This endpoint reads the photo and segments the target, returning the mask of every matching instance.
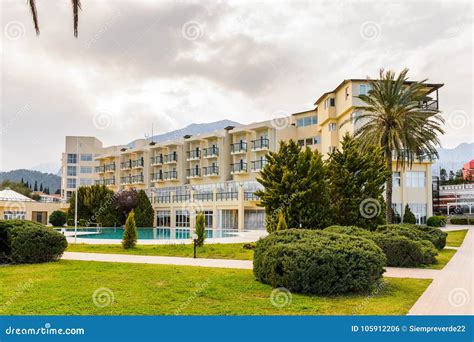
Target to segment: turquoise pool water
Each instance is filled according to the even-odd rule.
[[[169,228],[137,228],[139,240],[164,239],[190,239],[190,229],[184,228],[177,228],[173,229]],[[96,239],[122,239],[124,228],[102,228],[98,230],[97,228],[87,228],[85,229],[78,229],[78,232],[89,232],[92,234],[78,234],[77,238]],[[210,229],[206,231],[206,237],[210,238],[232,237],[238,233],[234,230],[214,230]],[[67,229],[68,233],[75,230]]]

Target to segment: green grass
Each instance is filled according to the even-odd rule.
[[[447,231],[448,235],[447,237],[447,241],[446,245],[452,247],[459,247],[461,246],[466,235],[468,230],[464,229],[465,230],[459,230]]]
[[[438,254],[436,257],[436,262],[435,264],[427,265],[426,268],[431,269],[439,269],[437,270],[443,269],[446,265],[451,259],[457,251],[454,249],[446,249],[446,248],[439,251],[438,250]]]
[[[272,292],[272,287],[256,282],[251,270],[223,269],[195,267],[73,261],[62,260],[58,262],[43,264],[7,266],[0,268],[0,314],[5,315],[212,315],[344,315],[359,314],[382,315],[402,315],[406,314],[432,280],[385,278],[386,283],[379,292],[355,295],[321,297],[293,294],[291,303],[281,308],[273,306],[270,299]],[[113,292],[114,300],[113,304],[103,307],[94,306],[93,295],[96,290],[103,288],[109,289]]]
[[[119,254],[141,255],[160,256],[168,256],[189,257],[193,257],[193,245],[189,244],[155,245],[137,245],[136,248],[125,250],[119,245],[105,244],[107,245],[83,244],[69,244],[67,251],[72,252],[83,252],[96,253]],[[238,243],[234,244],[206,244],[202,247],[198,247],[197,254],[199,258],[224,259],[253,260],[253,250],[248,250],[243,248],[244,243]]]

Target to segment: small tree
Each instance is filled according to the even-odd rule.
[[[280,210],[279,214],[278,215],[278,223],[276,229],[278,231],[284,230],[288,229],[288,228],[283,210]]]
[[[60,227],[64,225],[67,221],[67,218],[66,213],[60,210],[57,210],[52,212],[49,218],[49,223],[53,225],[55,227]]]
[[[135,221],[135,217],[133,209],[132,209],[128,215],[125,225],[125,228],[122,241],[122,245],[124,249],[129,249],[135,247],[137,240],[137,230]]]
[[[149,199],[145,191],[144,190],[140,190],[137,195],[137,205],[135,211],[136,223],[137,227],[153,227],[154,212],[153,208]]]
[[[203,246],[206,236],[205,227],[206,229],[205,222],[205,218],[202,212],[198,213],[198,214],[196,218],[196,222],[195,231],[198,237],[197,240],[197,246]]]
[[[412,224],[416,224],[416,218],[415,216],[407,204],[405,208],[405,211],[403,217],[403,223]]]

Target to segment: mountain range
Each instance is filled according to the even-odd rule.
[[[5,172],[0,172],[0,182],[5,180],[9,180],[13,182],[21,182],[22,178],[23,181],[33,185],[36,181],[39,189],[41,183],[43,186],[43,188],[49,188],[51,194],[54,194],[61,186],[61,177],[55,174],[51,173],[45,173],[33,170],[22,169],[18,169]]]
[[[439,158],[436,163],[433,164],[432,170],[434,175],[439,175],[439,174],[441,168],[447,169],[448,174],[451,170],[455,172],[462,168],[465,163],[473,159],[474,159],[474,143],[462,143],[454,148],[449,149],[442,148],[438,148]]]

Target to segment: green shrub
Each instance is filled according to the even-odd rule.
[[[196,220],[196,222],[195,231],[198,237],[196,243],[197,246],[203,246],[205,238],[206,238],[205,223],[205,218],[202,212],[201,212],[197,215]]]
[[[403,223],[410,224],[416,224],[416,218],[415,216],[411,210],[408,204],[405,207],[405,211],[403,217]]]
[[[18,220],[4,220],[0,222],[0,235],[1,239],[0,246],[0,262],[25,263],[37,263],[54,261],[59,258],[67,247],[67,239],[60,233],[39,223],[30,221]]]
[[[451,218],[450,221],[451,224],[456,225],[468,225],[469,223],[469,219],[467,218]]]
[[[52,212],[49,218],[49,223],[53,225],[55,227],[62,227],[67,221],[66,213],[60,210],[57,210]]]
[[[470,218],[468,219],[469,225],[474,225],[474,218]]]
[[[84,219],[79,219],[77,225],[80,227],[86,227],[87,223],[88,222]]]
[[[276,229],[278,231],[284,230],[288,229],[288,228],[283,210],[280,210],[279,214],[278,215],[278,221]]]
[[[438,249],[444,248],[446,243],[447,233],[444,232],[437,228],[425,226],[426,225],[402,224],[398,225],[393,223],[392,225],[387,225],[379,226],[376,230],[376,232],[383,232],[388,231],[395,232],[399,235],[405,236],[411,239],[420,241],[425,240],[429,241]]]
[[[446,225],[447,218],[444,216],[433,216],[427,219],[427,226],[432,227],[445,227]]]
[[[137,194],[137,205],[135,209],[135,218],[137,227],[152,227],[154,219],[154,211],[150,201],[145,191],[140,189]]]
[[[325,229],[325,231],[342,234],[346,234],[354,236],[358,236],[369,239],[376,243],[383,251],[387,259],[387,266],[408,267],[418,266],[421,264],[431,264],[435,262],[435,258],[437,251],[433,244],[429,241],[421,239],[422,233],[414,229],[403,226],[399,229],[389,229],[393,226],[398,227],[398,225],[387,225],[380,226],[376,232],[372,232],[364,229],[352,226],[332,226]]]
[[[383,252],[372,241],[359,237],[314,230],[296,229],[288,229],[271,234],[257,242],[254,257],[254,274],[259,281],[277,287],[282,286],[293,292],[313,294],[334,294],[367,291],[380,280],[384,271],[383,266],[387,262]]]
[[[138,236],[134,215],[134,210],[132,209],[128,215],[125,225],[125,229],[123,235],[122,241],[122,245],[124,249],[129,249],[135,247],[137,240],[137,234]]]

